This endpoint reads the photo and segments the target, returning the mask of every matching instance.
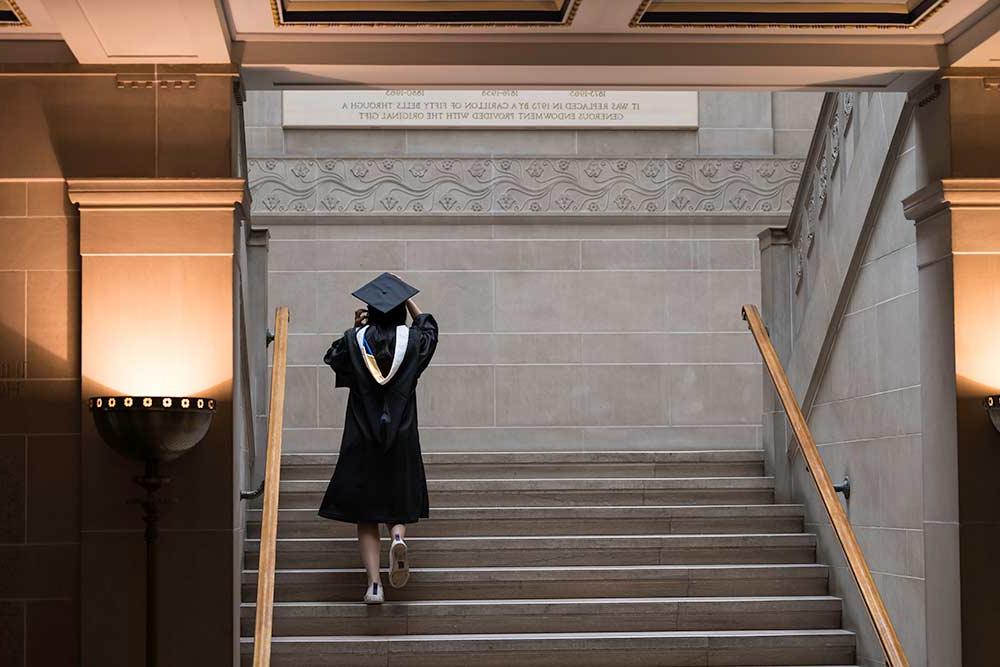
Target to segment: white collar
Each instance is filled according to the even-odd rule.
[[[381,386],[389,382],[399,369],[406,353],[410,328],[404,325],[396,326],[395,348],[391,367],[387,375],[383,376],[374,357],[367,353],[364,337],[369,325],[357,329],[356,338],[363,359],[371,375]]]

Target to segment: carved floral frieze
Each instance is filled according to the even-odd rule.
[[[274,158],[249,159],[249,177],[255,215],[378,216],[435,215],[601,215],[614,216],[754,214],[759,215],[783,215],[791,211],[802,168],[802,160],[778,158],[479,158]]]

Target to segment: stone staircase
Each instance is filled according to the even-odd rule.
[[[359,565],[353,526],[322,520],[315,514],[337,456],[293,453],[283,458],[271,665],[488,667],[583,666],[587,667],[720,665],[750,667],[852,665],[855,658],[855,635],[841,628],[841,600],[828,595],[827,567],[815,563],[815,536],[803,533],[802,507],[774,504],[772,479],[763,476],[762,453],[749,451],[657,452],[425,453],[432,517],[409,528],[407,538],[414,566],[407,588],[387,591],[385,605],[370,608],[359,602],[366,581]],[[251,664],[260,510],[250,509],[241,616],[244,664]]]

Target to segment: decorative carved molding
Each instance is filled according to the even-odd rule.
[[[372,216],[443,215],[493,215],[526,216],[548,215],[613,216],[713,215],[732,214],[779,216],[790,213],[801,174],[803,160],[779,158],[446,158],[273,158],[252,158],[248,162],[254,214],[261,215]]]
[[[156,75],[151,76],[147,74],[139,75],[124,75],[120,74],[115,77],[116,87],[120,89],[150,89],[156,87],[163,89],[180,89],[184,88],[193,89],[197,87],[197,74],[161,78]]]
[[[813,251],[817,228],[823,221],[826,203],[834,176],[840,163],[843,143],[851,123],[857,100],[857,92],[835,93],[832,98],[824,103],[816,130],[816,135],[803,171],[802,192],[809,195],[799,199],[798,205],[791,213],[789,226],[796,258],[794,289],[798,293],[806,272],[806,264]]]

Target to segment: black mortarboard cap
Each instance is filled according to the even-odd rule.
[[[371,308],[383,313],[387,313],[418,293],[420,291],[390,273],[384,273],[351,294],[364,302]]]

